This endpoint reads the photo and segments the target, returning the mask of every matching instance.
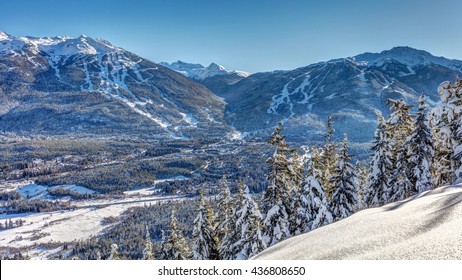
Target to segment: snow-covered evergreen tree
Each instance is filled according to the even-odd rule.
[[[325,189],[328,200],[332,198],[333,191],[333,187],[330,180],[333,175],[334,175],[335,171],[335,167],[337,163],[336,143],[332,141],[334,131],[333,125],[332,116],[329,116],[327,123],[327,131],[326,140],[324,146],[322,150],[321,159],[321,173],[320,182]]]
[[[389,190],[387,197],[384,203],[389,202],[399,201],[404,199],[412,195],[416,192],[413,185],[410,180],[409,167],[409,159],[407,156],[407,148],[408,146],[407,143],[405,145],[398,154],[398,156],[395,161],[395,165],[393,170],[388,180]]]
[[[268,186],[264,193],[262,204],[262,210],[265,215],[264,222],[264,238],[265,242],[269,247],[290,236],[289,226],[288,221],[290,213],[290,194],[291,190],[297,187],[300,180],[301,175],[295,172],[299,169],[291,166],[291,158],[294,154],[294,150],[289,148],[285,140],[285,136],[281,135],[282,128],[282,123],[279,123],[279,126],[275,129],[268,142],[276,147],[276,150],[271,158],[267,160],[269,168],[268,181]]]
[[[407,140],[413,130],[413,119],[410,113],[411,106],[406,103],[403,99],[396,100],[388,99],[386,103],[391,104],[390,108],[393,112],[389,117],[386,124],[390,135],[390,142],[392,149],[391,160],[393,164],[390,175],[388,179],[389,191],[386,195],[388,196],[384,202],[387,202],[401,200],[409,196],[412,192],[413,186],[409,179],[411,175],[411,172],[408,160],[408,142]]]
[[[356,210],[358,210],[363,209],[367,207],[367,205],[363,205],[365,189],[367,188],[368,181],[368,177],[369,175],[367,167],[365,165],[358,161],[355,165],[355,174],[357,175],[356,180],[357,180],[356,184],[358,187],[358,206]]]
[[[311,150],[311,166],[313,174],[314,177],[315,175],[315,178],[322,178],[323,174],[322,169],[323,171],[322,162],[322,149],[316,147],[312,147]]]
[[[423,94],[419,99],[419,108],[415,118],[415,127],[409,139],[409,145],[408,155],[409,159],[408,163],[411,171],[410,181],[413,187],[411,191],[419,193],[433,188],[433,184],[431,172],[432,160],[434,154],[432,138],[430,128],[428,127],[426,115],[427,105],[425,96]]]
[[[143,250],[143,260],[154,260],[153,248],[148,226],[146,224],[145,229],[146,227],[145,245],[144,249]]]
[[[309,195],[308,202],[307,213],[311,213],[311,220],[308,226],[309,230],[305,229],[305,232],[315,229],[333,222],[333,217],[330,209],[328,204],[327,197],[323,188],[317,179],[313,175],[309,175],[304,181],[302,188],[309,190]]]
[[[320,177],[321,172],[315,172],[313,166],[315,160],[317,164],[321,161],[316,161],[320,158],[316,156],[320,155],[318,154],[316,149],[312,149],[311,153],[309,149],[306,149],[303,162],[304,170],[304,177],[300,187],[292,192],[292,202],[291,207],[293,210],[293,218],[289,221],[290,231],[293,235],[298,235],[307,232],[311,230],[311,223],[313,219],[312,207],[311,200],[311,187],[304,182],[305,178],[307,178],[309,173],[312,176],[316,177],[316,174]],[[311,158],[309,155],[311,154]]]
[[[239,252],[239,248],[235,246],[241,239],[241,231],[236,225],[237,221],[239,218],[238,210],[243,207],[243,200],[244,194],[240,188],[238,188],[238,193],[234,195],[231,199],[230,205],[232,206],[230,214],[228,218],[228,229],[225,234],[222,240],[220,240],[219,251],[220,258],[224,260],[234,260]]]
[[[233,210],[232,199],[227,180],[224,175],[220,182],[221,187],[220,191],[218,195],[218,199],[216,217],[216,236],[218,241],[223,241],[225,236],[229,229],[230,223],[230,219],[232,215]]]
[[[192,251],[192,259],[197,260],[218,260],[218,243],[214,235],[214,230],[213,221],[210,220],[211,216],[210,210],[207,206],[205,200],[203,196],[203,192],[201,189],[198,201],[197,215],[194,221],[194,227],[192,237],[193,242]]]
[[[462,80],[457,78],[456,83],[444,82],[438,87],[438,92],[440,96],[440,101],[431,111],[429,121],[432,130],[433,146],[435,151],[433,165],[433,177],[435,186],[440,186],[453,183],[456,181],[462,181],[459,170],[461,166],[460,154],[458,153],[461,142],[458,132],[461,124],[460,118],[462,117]]]
[[[390,188],[388,184],[388,179],[393,166],[390,139],[385,121],[381,113],[377,111],[378,119],[377,128],[375,132],[375,140],[372,148],[373,154],[369,174],[368,184],[363,195],[363,205],[367,205],[369,207],[375,207],[386,203],[389,196]]]
[[[456,123],[455,125],[457,130],[456,129],[456,133],[454,141],[456,143],[453,154],[454,154],[453,158],[456,162],[455,165],[457,169],[455,171],[455,183],[461,183],[462,181],[462,118],[459,118]]]
[[[313,165],[313,156],[304,162],[304,176],[299,191],[293,198],[297,206],[295,209],[296,216],[295,217],[296,225],[298,225],[298,230],[294,230],[297,234],[311,231],[321,226],[329,224],[333,222],[333,217],[329,207],[325,191],[316,176],[316,171]]]
[[[236,211],[238,218],[236,222],[236,227],[240,233],[240,239],[234,245],[236,253],[237,251],[236,259],[247,259],[259,253],[267,247],[262,235],[262,217],[257,204],[250,195],[248,187],[243,184],[243,182],[240,182],[239,187],[239,194],[242,200],[242,207]]]
[[[167,238],[164,230],[162,228],[161,233],[161,239],[160,246],[158,255],[160,260],[168,260],[168,247]]]
[[[109,255],[108,260],[120,260],[120,258],[118,252],[118,246],[117,244],[113,244],[112,243],[111,248],[110,257]]]
[[[178,223],[178,221],[175,215],[175,211],[173,209],[171,216],[171,220],[169,234],[164,245],[165,255],[165,259],[170,260],[184,260],[189,259],[191,255],[191,251],[185,239]]]
[[[357,180],[351,160],[351,156],[348,151],[348,141],[347,134],[345,133],[343,142],[342,142],[338,157],[338,162],[334,171],[334,175],[330,181],[334,191],[332,196],[331,203],[332,214],[333,214],[335,220],[339,220],[350,216],[356,210],[358,203],[358,197],[357,195],[358,191]]]

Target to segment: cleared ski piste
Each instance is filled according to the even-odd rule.
[[[259,260],[286,260],[309,259],[321,260],[332,259],[453,259],[462,260],[462,184],[444,187],[428,191],[405,200],[389,204],[382,207],[363,210],[345,219],[304,234],[290,238],[271,247],[262,252],[253,258]]]

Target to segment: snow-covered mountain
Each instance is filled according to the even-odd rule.
[[[130,133],[151,134],[163,138],[185,138],[211,135],[222,136],[230,130],[223,120],[224,102],[203,86],[169,69],[138,56],[101,39],[94,39],[83,35],[77,38],[63,37],[42,38],[13,36],[0,32],[0,129],[6,131],[28,131],[44,133],[87,132],[109,133],[125,131]]]
[[[382,111],[386,116],[389,112],[385,101],[389,98],[402,98],[415,105],[419,95],[423,94],[427,95],[429,103],[433,104],[438,101],[437,86],[442,82],[448,80],[454,81],[457,75],[462,75],[462,61],[436,57],[427,52],[406,47],[398,47],[379,53],[366,53],[354,57],[338,59],[314,64],[289,71],[256,73],[220,91],[212,90],[218,95],[224,98],[228,103],[226,117],[228,122],[243,133],[265,138],[279,121],[285,121],[289,139],[303,141],[310,139],[319,139],[324,132],[327,116],[332,114],[337,138],[341,138],[344,132],[348,132],[351,140],[355,142],[367,142],[372,139],[376,124],[376,110]]]
[[[389,204],[379,208],[374,208],[361,211],[345,219],[304,234],[288,239],[265,250],[254,258],[263,260],[274,259],[280,260],[309,259],[414,259],[462,259],[462,185],[443,187],[428,191],[402,201]]]
[[[215,63],[211,63],[210,65],[206,67],[200,64],[189,63],[181,61],[175,61],[177,62],[169,63],[165,62],[161,62],[160,65],[164,66],[180,73],[190,78],[200,81],[210,77],[226,75],[230,75],[234,74],[242,78],[247,77],[251,74],[243,71],[230,70],[226,69],[222,66]]]
[[[351,57],[321,62],[289,71],[277,71],[253,74],[225,69],[213,63],[209,67],[177,61],[171,64],[163,63],[164,67],[113,45],[104,40],[81,36],[77,38],[63,37],[44,38],[16,37],[0,32],[0,129],[6,131],[34,131],[60,133],[71,131],[82,132],[91,130],[100,132],[127,131],[155,135],[159,137],[188,138],[207,135],[223,136],[230,132],[232,126],[243,135],[266,139],[278,122],[284,121],[289,140],[302,141],[321,140],[324,133],[327,116],[332,114],[338,140],[347,131],[351,141],[361,144],[371,140],[376,126],[376,109],[388,115],[388,106],[385,102],[389,98],[402,98],[414,105],[420,94],[426,94],[431,105],[439,100],[436,90],[441,81],[454,80],[457,75],[462,75],[462,61],[433,56],[428,52],[405,47],[398,47],[379,53],[366,53]]]

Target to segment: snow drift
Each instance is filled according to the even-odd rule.
[[[462,259],[462,183],[461,185],[444,187],[429,191],[399,202],[388,204],[382,207],[363,210],[343,220],[318,229],[286,240],[262,252],[253,259]]]

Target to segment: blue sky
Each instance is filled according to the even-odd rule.
[[[248,0],[221,1],[217,0],[113,0],[109,1],[87,0],[64,1],[54,0],[15,1],[0,0],[0,30],[19,36],[44,36],[67,35],[74,37],[84,34],[88,36],[104,38],[114,44],[157,62],[182,60],[206,65],[213,61],[230,69],[246,70],[252,72],[294,68],[329,59],[350,56],[368,51],[377,52],[397,46],[409,46],[426,50],[434,54],[451,58],[462,59],[462,1],[458,0],[389,0],[385,1],[363,0],[279,0],[252,1]]]

